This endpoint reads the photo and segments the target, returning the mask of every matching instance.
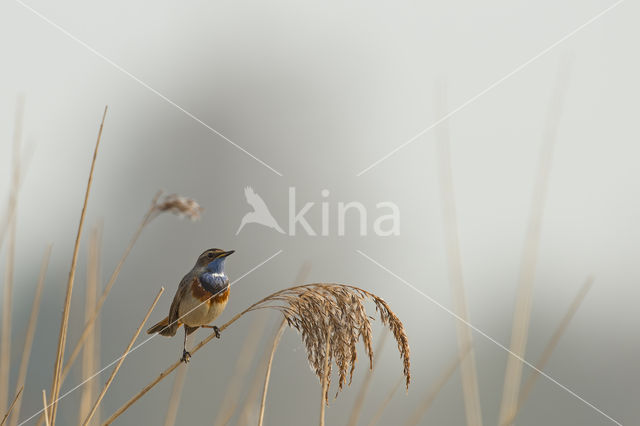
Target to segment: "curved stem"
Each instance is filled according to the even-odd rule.
[[[135,332],[123,354],[119,360],[107,381],[102,391],[95,402],[89,413],[84,421],[83,426],[87,426],[92,418],[114,379],[125,359],[130,352],[132,347],[135,342],[156,305],[160,297],[164,291],[164,288],[162,287],[155,298],[152,304],[148,310],[144,318]]]
[[[151,207],[144,217],[141,223],[130,241],[105,287],[97,303],[94,311],[92,315],[87,321],[81,335],[76,344],[63,370],[60,382],[64,382],[74,362],[80,354],[85,342],[92,330],[96,320],[106,299],[116,280],[128,256],[141,234],[143,230],[151,221],[155,217],[156,209],[156,201],[161,192],[154,197]]]
[[[67,286],[65,301],[59,336],[57,350],[53,379],[51,397],[53,404],[50,418],[52,425],[55,425],[58,399],[61,385],[61,375],[66,344],[71,300],[74,283],[79,250],[79,246],[86,214],[87,206],[92,184],[96,161],[105,119],[109,108],[106,105],[104,111],[95,146],[86,188],[83,206],[81,212],[80,219],[76,236]]]
[[[322,385],[321,404],[320,419],[319,426],[325,426],[325,408],[327,404],[328,400],[327,396],[328,392],[329,378],[330,350],[331,332],[331,326],[330,324],[327,330],[324,363],[324,367]]]
[[[258,426],[262,426],[263,422],[266,399],[272,364],[274,357],[275,352],[285,328],[286,324],[286,320],[283,320],[274,338],[272,348],[267,366],[264,384],[259,415]]]

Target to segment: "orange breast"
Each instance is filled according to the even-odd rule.
[[[228,300],[230,292],[230,288],[229,287],[225,290],[212,297],[211,298],[211,293],[204,289],[197,281],[197,279],[195,279],[191,286],[191,292],[194,298],[198,299],[202,302],[206,301],[209,305],[221,303],[226,303]]]

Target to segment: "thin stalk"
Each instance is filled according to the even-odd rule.
[[[46,397],[46,393],[45,389],[42,390],[43,406],[43,411],[44,419],[46,426],[50,426],[50,422],[48,412],[48,406]]]
[[[286,326],[286,322],[287,321],[283,320],[280,325],[275,335],[273,340],[272,347],[267,365],[262,395],[260,408],[259,415],[258,426],[263,426],[265,404],[266,406],[266,398],[270,377],[272,365],[276,349],[283,334]]]
[[[7,251],[7,258],[3,296],[2,325],[0,335],[0,413],[6,411],[9,397],[10,370],[12,302],[14,274],[17,215],[16,214],[20,182],[20,154],[22,134],[23,109],[24,101],[20,96],[17,101],[12,153],[12,176],[11,189],[8,207],[7,225],[9,233],[9,243]]]
[[[222,426],[228,423],[235,411],[239,399],[239,395],[246,376],[257,352],[256,350],[261,337],[264,333],[266,322],[257,316],[250,327],[250,331],[246,336],[241,350],[237,358],[232,376],[231,382],[226,388],[225,395],[221,402],[219,411],[214,424],[216,426]]]
[[[51,396],[53,401],[51,412],[51,424],[55,425],[57,410],[57,406],[61,384],[61,375],[67,336],[71,299],[75,277],[80,242],[85,218],[89,195],[91,188],[97,155],[108,107],[105,106],[101,124],[99,130],[91,164],[84,201],[82,209],[77,233],[74,248],[68,281],[64,307],[59,336],[53,379]]]
[[[74,348],[63,370],[61,382],[64,382],[73,364],[79,355],[85,342],[90,334],[109,293],[111,290],[130,252],[140,236],[143,230],[151,221],[155,217],[156,209],[156,201],[162,192],[158,192],[152,201],[152,205],[144,217],[141,223],[134,234],[109,279],[97,303],[93,313],[90,318],[86,321],[83,331]]]
[[[96,225],[92,230],[89,240],[86,286],[85,299],[85,319],[88,319],[95,310],[99,277],[99,267],[101,236],[101,225]],[[89,337],[84,347],[82,361],[82,382],[87,381],[92,374],[99,368],[99,364],[94,364],[95,358],[95,349],[97,336],[93,332]],[[97,394],[97,381],[90,380],[83,386],[80,406],[78,412],[78,424],[81,424],[91,408],[91,404],[94,400]]]
[[[160,297],[164,291],[164,287],[162,287],[155,298],[153,302],[129,343],[123,354],[116,365],[105,385],[84,422],[83,426],[87,425],[96,411],[100,403],[104,397],[116,375],[135,342],[156,305]]]
[[[24,388],[20,388],[13,400],[2,420],[1,422],[0,420],[0,426],[4,425],[8,417],[11,413],[16,403],[21,396]]]
[[[166,416],[164,426],[174,426],[177,416],[179,406],[186,376],[187,370],[187,366],[181,366],[175,378],[170,398]]]
[[[0,426],[3,426],[9,416],[9,415],[18,401],[18,400],[22,394],[24,387],[23,388],[22,386],[16,395],[13,399],[13,401],[9,407],[9,408],[4,416],[0,422]]]
[[[560,70],[548,117],[538,164],[538,169],[532,199],[529,221],[521,263],[516,303],[513,316],[510,349],[516,356],[509,356],[507,361],[499,419],[500,425],[509,419],[515,414],[521,382],[523,365],[521,360],[525,355],[532,305],[532,295],[540,241],[542,221],[549,182],[550,171],[554,149],[556,142],[563,102],[569,79],[569,68],[567,63]]]
[[[249,419],[253,404],[257,405],[257,400],[261,381],[261,375],[256,373],[254,376],[250,390],[244,402],[244,406],[239,416],[238,423],[240,425],[244,425],[249,424]],[[303,284],[308,279],[312,266],[311,261],[305,261],[300,267],[294,280],[294,284]],[[257,371],[263,371],[270,370],[272,357],[268,352],[265,352],[263,361]],[[266,398],[266,394],[263,388],[263,397]]]
[[[43,257],[36,289],[32,305],[32,308],[28,324],[22,356],[16,385],[16,389],[22,388],[25,384],[32,346],[36,329],[38,316],[40,308],[40,303],[46,275],[52,249],[51,243],[46,249]],[[18,421],[22,402],[21,398],[17,403],[15,407],[9,425],[15,426]]]
[[[460,250],[459,236],[450,148],[450,137],[447,121],[436,129],[442,207],[449,279],[453,294],[454,310],[463,321],[455,321],[458,349],[460,354],[473,345],[472,331],[469,325],[469,317],[467,301],[462,270],[462,262]],[[472,426],[482,426],[482,415],[479,394],[478,378],[475,357],[472,351],[462,362],[460,376],[462,384],[467,425]],[[440,114],[444,114],[446,110],[446,103],[445,84],[439,86],[438,107]]]
[[[321,404],[320,413],[320,418],[319,422],[320,426],[325,426],[325,409],[328,402],[328,395],[329,377],[330,373],[329,369],[330,357],[330,351],[331,347],[330,343],[331,339],[331,326],[329,325],[327,332],[325,349],[324,366],[322,384]]]
[[[544,369],[550,357],[557,345],[560,339],[566,330],[571,320],[577,311],[593,284],[593,278],[589,277],[581,288],[558,326],[546,346],[540,358],[535,364],[536,368],[529,376],[522,388],[517,407],[512,417],[506,421],[503,425],[511,425],[514,421],[519,411],[527,398],[540,375],[540,371]]]
[[[471,351],[471,347],[466,347],[455,359],[451,361],[420,405],[416,409],[410,418],[406,421],[405,426],[414,426],[418,424],[432,404],[436,397],[444,386],[467,355]]]

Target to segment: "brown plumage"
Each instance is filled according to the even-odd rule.
[[[148,334],[158,333],[164,336],[174,336],[181,325],[184,327],[185,333],[183,359],[186,363],[191,355],[186,350],[186,337],[200,327],[214,328],[217,334],[217,328],[209,326],[223,311],[229,299],[230,289],[229,281],[223,270],[224,259],[234,252],[217,249],[210,249],[201,254],[193,268],[184,276],[179,285],[170,307],[168,316],[147,330]]]

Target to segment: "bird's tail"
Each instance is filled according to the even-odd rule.
[[[168,316],[147,330],[147,334],[151,334],[158,333],[164,336],[173,336],[175,335],[180,324],[177,321],[170,325],[169,324],[169,318]]]

